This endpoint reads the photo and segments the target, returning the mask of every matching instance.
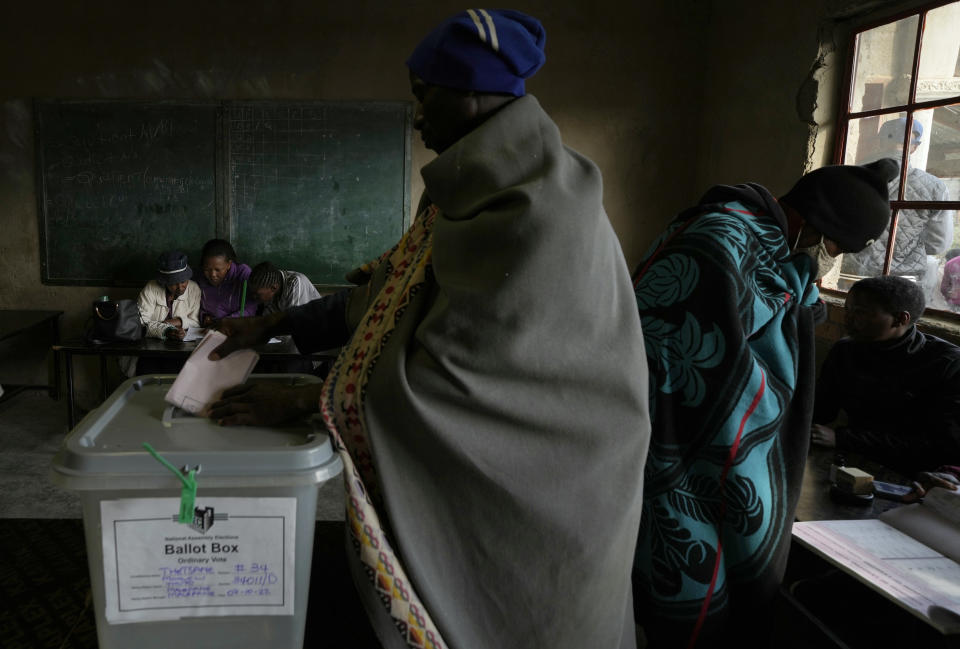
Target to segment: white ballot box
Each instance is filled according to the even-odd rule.
[[[153,649],[217,647],[264,649],[301,648],[305,627],[318,485],[341,472],[341,464],[318,418],[285,428],[225,427],[177,409],[163,401],[174,377],[144,376],[127,379],[99,409],[91,412],[67,437],[51,465],[54,483],[79,494],[81,500],[99,644],[101,649]],[[183,482],[145,449],[145,442],[176,468],[194,472],[197,488],[189,523],[179,523]],[[310,375],[261,375],[249,380],[300,384],[319,381]]]

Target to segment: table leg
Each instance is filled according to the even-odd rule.
[[[52,399],[59,401],[61,394],[61,380],[60,371],[59,354],[55,352],[53,360],[54,364],[54,379],[53,384],[50,390],[50,395]],[[60,341],[59,336],[59,315],[51,320],[53,341],[53,345],[59,345]]]
[[[76,423],[76,411],[74,385],[73,368],[72,354],[68,352],[63,352],[65,357],[64,359],[65,365],[67,389],[68,411],[68,424],[71,431]]]
[[[101,388],[102,396],[101,403],[105,402],[108,397],[108,388],[107,365],[106,356],[103,354],[99,354],[101,378]]]

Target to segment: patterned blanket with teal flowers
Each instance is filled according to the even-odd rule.
[[[636,621],[644,626],[651,646],[711,646],[732,627],[744,633],[739,617],[755,628],[782,577],[809,438],[814,375],[813,324],[823,310],[806,256],[791,256],[785,236],[787,219],[774,198],[760,185],[714,186],[697,206],[681,214],[653,246],[633,277],[649,363],[652,439],[645,470],[644,505],[634,569]]]

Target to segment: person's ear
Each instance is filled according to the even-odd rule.
[[[474,91],[470,90],[468,93],[466,99],[466,108],[465,113],[470,121],[477,120],[485,111],[485,107],[481,101],[481,97]]]
[[[902,311],[894,314],[894,325],[897,327],[905,326],[909,325],[911,321],[911,317],[909,312],[905,311]]]

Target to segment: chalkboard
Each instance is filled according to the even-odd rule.
[[[47,284],[137,286],[152,278],[157,254],[167,249],[198,250],[215,232],[217,220],[217,104],[201,103],[38,101],[36,113],[42,277]]]
[[[405,102],[220,102],[73,101],[55,100],[36,102],[36,130],[42,282],[63,285],[141,286],[152,277],[155,258],[166,249],[187,251],[195,271],[199,273],[199,251],[205,241],[215,237],[231,240],[241,261],[251,266],[266,259],[281,267],[305,273],[317,286],[343,286],[345,272],[391,248],[409,223],[411,103]]]
[[[409,104],[405,102],[321,103],[237,103],[228,104],[226,112],[227,154],[229,170],[228,209],[230,217],[230,239],[239,254],[252,264],[267,259],[277,266],[303,272],[317,285],[341,285],[348,271],[388,250],[400,237],[409,219]]]

